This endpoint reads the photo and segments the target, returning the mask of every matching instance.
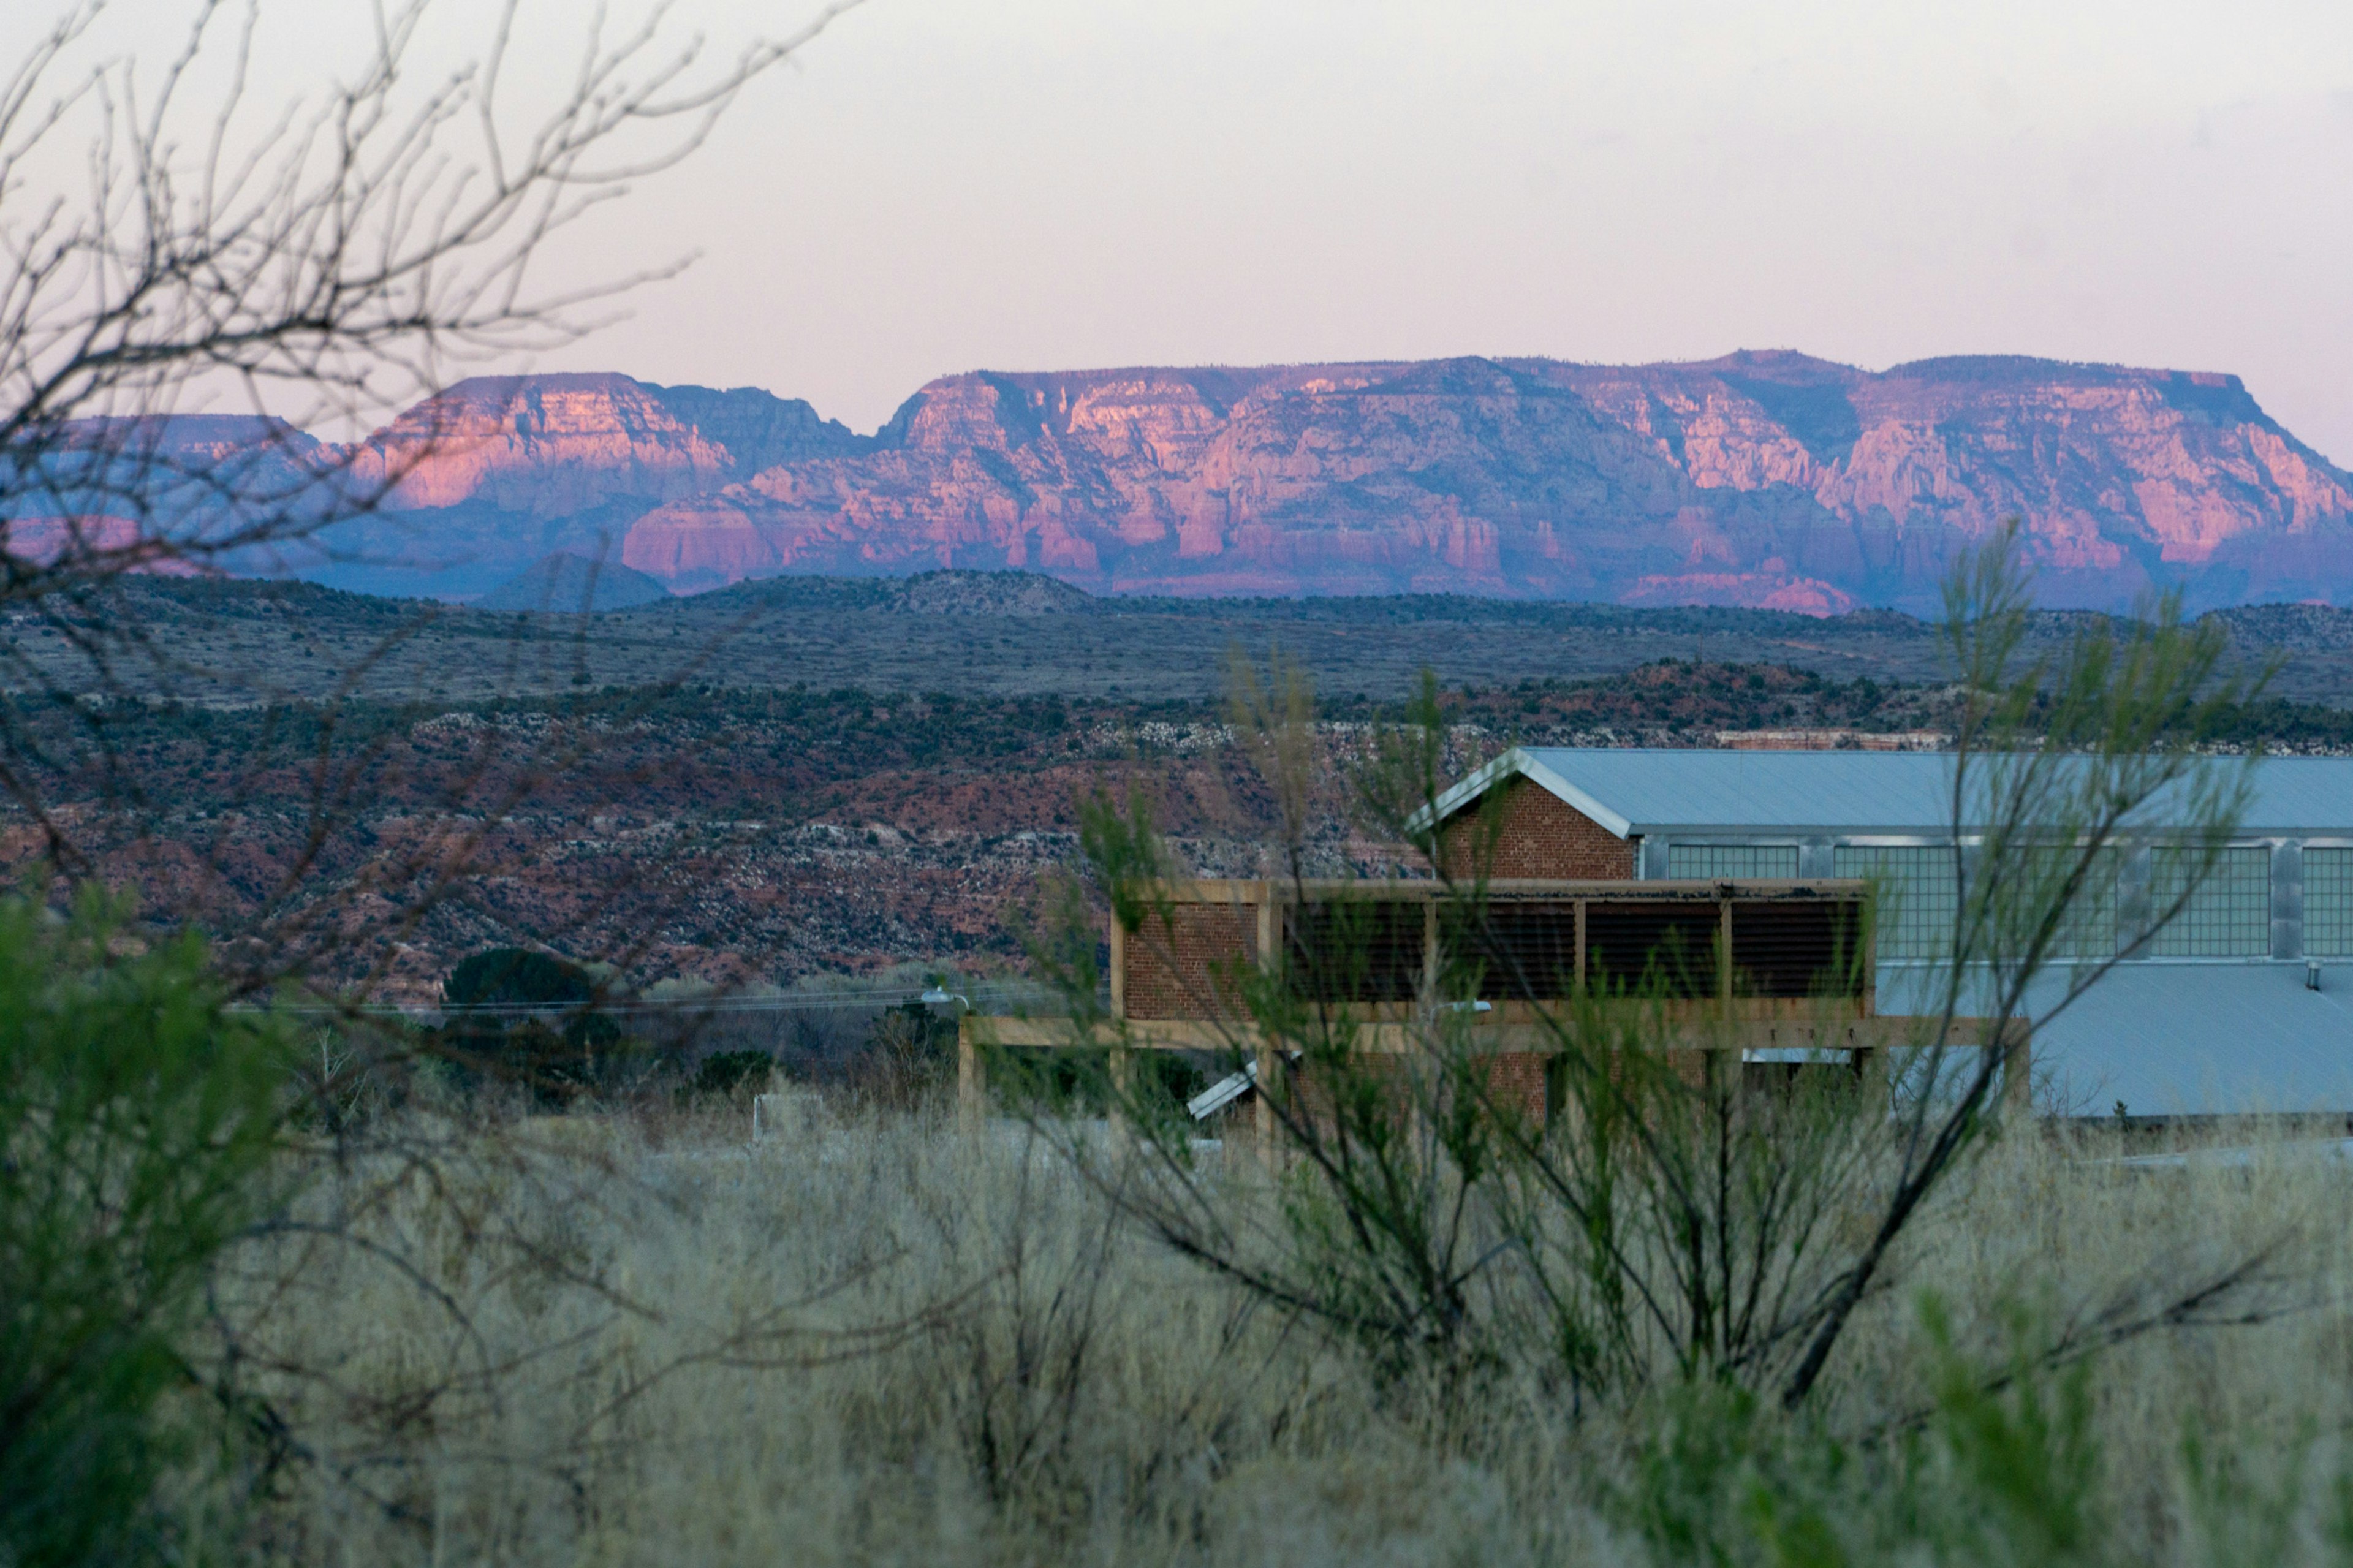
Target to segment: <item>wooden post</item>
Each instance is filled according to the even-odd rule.
[[[1125,997],[1126,939],[1124,930],[1114,912],[1110,920],[1108,936],[1109,1002],[1111,1016],[1117,1020],[1125,1018]]]
[[[1876,1017],[1876,939],[1875,921],[1869,905],[1866,901],[1855,904],[1857,939],[1862,945],[1858,959],[1861,967],[1862,991],[1861,1016]]]
[[[1578,991],[1583,993],[1588,984],[1587,940],[1588,936],[1588,900],[1580,899],[1574,901],[1575,978]]]
[[[1717,993],[1725,1020],[1729,1023],[1732,1014],[1733,984],[1733,900],[1727,897],[1720,898],[1717,938]]]
[[[2027,1019],[2000,1020],[2000,1037],[2003,1058],[2003,1102],[2005,1110],[2031,1119],[2032,1113],[2031,1028]]]
[[[958,1019],[958,1108],[960,1126],[968,1131],[977,1131],[984,1117],[986,1094],[985,1070],[978,1058],[976,1045],[973,1037],[973,1016],[967,1013]]]

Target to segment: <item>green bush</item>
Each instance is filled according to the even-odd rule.
[[[712,1053],[701,1061],[688,1090],[695,1097],[723,1098],[731,1096],[746,1084],[764,1082],[775,1063],[768,1052],[748,1049]]]
[[[2101,1448],[2094,1429],[2089,1360],[2054,1367],[2036,1353],[2036,1327],[2023,1312],[2008,1313],[2011,1357],[1999,1371],[1980,1365],[1955,1348],[1945,1307],[1932,1296],[1920,1304],[1928,1403],[1911,1420],[1894,1422],[1866,1441],[1840,1441],[1809,1413],[1778,1411],[1746,1389],[1703,1381],[1667,1387],[1641,1415],[1642,1447],[1630,1483],[1614,1501],[1624,1523],[1651,1544],[1661,1562],[1769,1565],[1774,1568],[1886,1562],[2028,1564],[2057,1568],[2110,1561],[2114,1524],[2103,1512]],[[2297,1511],[2293,1494],[2225,1509],[2233,1530],[2268,1530],[2274,1544]],[[2284,1550],[2241,1560],[2283,1561]]]
[[[194,1382],[177,1349],[214,1260],[269,1205],[282,1091],[290,1069],[289,1036],[265,1015],[230,1010],[207,972],[206,946],[192,933],[146,952],[121,935],[115,909],[93,893],[62,923],[24,897],[0,899],[0,1563],[34,1565],[145,1559],[168,1548],[171,1531],[154,1500],[161,1479],[195,1440],[198,1407],[176,1396]]]
[[[453,1009],[494,1008],[515,1010],[508,1013],[459,1013],[443,1030],[443,1047],[470,1080],[491,1079],[524,1084],[540,1100],[552,1102],[637,1076],[645,1054],[643,1047],[624,1042],[617,1023],[595,1008],[601,998],[596,983],[584,966],[548,953],[510,947],[491,949],[468,957],[454,967],[442,986],[445,1005]]]

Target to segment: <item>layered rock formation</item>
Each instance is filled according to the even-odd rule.
[[[782,463],[856,453],[868,445],[838,423],[822,420],[806,402],[783,400],[758,389],[664,388],[611,374],[472,378],[409,409],[367,441],[353,465],[361,482],[390,483],[392,505],[413,509],[486,502],[499,510],[541,516],[570,515],[622,497],[656,501],[723,485]]]
[[[318,561],[294,563],[301,575],[339,586],[381,592],[471,595],[501,584],[534,562],[557,554],[615,561],[630,523],[664,500],[718,489],[782,464],[856,455],[874,446],[798,400],[781,399],[763,390],[659,386],[613,374],[472,378],[408,409],[358,447],[334,455],[348,469],[348,484],[378,505],[370,516],[333,529]]]
[[[1525,359],[954,375],[927,384],[871,438],[763,391],[654,386],[613,374],[476,379],[408,411],[357,448],[317,450],[388,500],[382,512],[340,527],[301,575],[374,591],[477,595],[557,552],[617,561],[681,593],[786,572],[898,575],[943,566],[1029,568],[1103,593],[1293,595],[1436,591],[1662,605],[1725,604],[1829,614],[1868,603],[1932,610],[1939,575],[1957,552],[2018,518],[2050,604],[2115,606],[2151,585],[2183,585],[2198,605],[2270,598],[2353,602],[2353,480],[2266,416],[2235,377],[1996,357],[1925,361],[1874,374],[1783,352],[1692,363],[1611,367]],[[185,446],[235,434],[191,426]]]
[[[620,558],[682,592],[781,572],[904,572],[942,565],[1029,567],[1101,591],[1201,594],[1431,591],[1761,606],[1831,614],[1863,602],[1928,607],[1949,559],[2017,517],[2052,603],[2119,605],[2149,585],[2186,584],[2201,603],[2259,597],[2353,597],[2353,481],[2263,414],[2235,377],[1999,358],[1927,361],[1875,374],[1790,353],[1745,353],[1705,363],[1615,368],[1528,360],[950,376],[919,391],[864,451],[797,460],[653,509],[629,527]]]

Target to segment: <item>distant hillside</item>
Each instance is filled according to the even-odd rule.
[[[650,510],[624,536],[621,559],[682,589],[786,572],[874,573],[944,565],[1029,567],[1103,592],[1225,595],[1448,592],[1644,605],[1720,604],[1825,615],[1868,604],[1932,609],[1940,574],[1957,552],[2019,517],[2050,604],[2120,607],[2147,586],[2181,584],[2200,606],[2261,598],[2353,599],[2353,481],[2268,417],[2235,377],[1996,358],[1927,361],[1875,374],[1791,353],[1753,353],[1702,363],[1617,368],[1525,360],[950,376],[918,392],[866,451],[795,460]]]
[[[586,559],[565,552],[547,556],[473,603],[483,610],[560,613],[598,612],[631,608],[669,597],[659,582],[616,563]]]
[[[383,512],[337,529],[332,550],[293,567],[316,582],[375,592],[476,596],[554,552],[616,560],[681,594],[789,574],[889,578],[944,568],[1029,569],[1103,594],[1195,596],[1451,594],[1656,606],[1732,605],[1822,616],[1873,605],[1933,611],[1939,575],[1958,551],[2019,518],[2049,605],[2120,608],[2150,585],[2184,587],[2197,608],[2275,599],[2353,604],[2353,479],[2281,427],[2233,376],[1992,356],[1922,361],[1877,374],[1778,351],[1699,363],[1616,367],[1525,359],[960,374],[931,382],[871,438],[765,391],[653,386],[616,374],[475,379],[408,410],[356,448],[328,448],[280,430],[269,463],[347,459],[357,480],[398,481]],[[164,445],[203,457],[262,429],[195,420]]]
[[[667,596],[590,615],[517,616],[493,605],[448,606],[354,595],[301,584],[143,576],[115,584],[83,613],[139,627],[142,658],[94,667],[71,639],[27,616],[0,626],[0,643],[25,662],[18,689],[153,695],[215,707],[351,697],[390,701],[480,701],[523,693],[696,685],[1071,700],[1217,700],[1234,649],[1261,660],[1274,648],[1307,670],[1322,701],[1398,700],[1429,669],[1453,689],[1515,688],[1528,681],[1618,675],[1662,659],[1710,667],[1766,663],[1841,681],[1943,683],[1951,674],[1939,628],[1902,612],[1872,609],[1830,617],[1727,607],[1653,608],[1448,595],[1206,600],[1155,596],[1098,597],[1037,574],[957,572],[894,578],[781,577],[691,596]],[[2268,689],[2274,697],[2353,709],[2353,611],[2288,605],[2220,611],[2241,668],[2276,666]],[[2049,611],[2034,618],[2031,652],[2055,653],[2094,613]]]

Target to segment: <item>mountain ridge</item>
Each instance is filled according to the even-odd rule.
[[[1037,570],[1095,593],[1226,596],[1438,592],[1643,605],[1711,604],[1828,615],[1862,605],[1932,610],[1946,566],[2015,516],[2047,604],[2116,609],[2151,588],[2179,588],[2197,608],[2263,599],[2353,603],[2353,479],[2270,417],[2235,375],[1994,355],[1941,356],[1871,372],[1783,349],[1623,367],[1524,356],[1029,372],[970,371],[925,383],[871,437],[757,388],[666,387],[610,373],[474,379],[415,406],[347,452],[354,473],[395,483],[385,512],[342,527],[330,560],[300,574],[340,586],[470,596],[554,552],[611,559],[683,594],[784,574],[889,576],[960,566]],[[393,561],[429,563],[395,588]]]

